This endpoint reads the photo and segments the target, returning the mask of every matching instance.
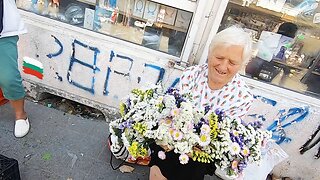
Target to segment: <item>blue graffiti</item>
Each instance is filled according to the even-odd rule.
[[[180,78],[176,78],[173,83],[172,83],[170,87],[174,87],[180,82]]]
[[[265,103],[268,104],[273,105],[271,106],[275,106],[277,103],[277,101],[267,98],[263,97],[259,95],[253,95],[254,98],[260,100]]]
[[[94,94],[94,91],[95,77],[92,77],[91,83],[91,87],[86,87],[77,82],[73,81],[71,77],[71,74],[74,63],[77,63],[89,68],[93,70],[93,74],[97,73],[96,72],[96,71],[100,71],[100,69],[96,67],[97,55],[100,51],[98,48],[89,46],[77,40],[73,40],[75,41],[72,44],[72,55],[71,57],[67,75],[67,78],[70,84],[74,84],[73,85],[91,93]],[[84,62],[75,58],[75,48],[76,44],[88,49],[94,52],[93,64],[92,65]]]
[[[92,73],[96,75],[96,72],[101,70],[97,66],[97,57],[100,52],[98,48],[90,46],[79,41],[75,39],[72,43],[72,54],[71,56],[67,74],[67,79],[69,83],[79,88],[89,92],[93,94],[95,93],[95,78],[93,75],[91,80],[91,84],[86,86],[72,79],[72,72],[74,69],[74,64],[79,64],[88,68],[92,69]],[[112,72],[126,77],[130,77],[130,72],[132,69],[134,61],[132,58],[122,55],[117,54],[112,50],[109,56],[109,61],[111,64],[116,56],[120,60],[125,60],[131,62],[128,68],[129,72],[125,73],[115,70],[111,70],[110,66],[107,67],[106,78],[104,84],[104,89],[103,94],[108,96],[110,92],[108,88],[111,74]],[[77,45],[85,48],[89,50],[94,52],[93,63],[87,63],[75,57],[76,53],[76,47]],[[144,64],[144,68],[150,68],[159,71],[159,74],[157,78],[156,83],[157,83],[163,80],[165,72],[164,68],[151,64]],[[55,43],[60,47],[58,51],[54,53],[50,53],[46,55],[49,58],[57,57],[63,53],[64,49],[63,45],[59,39],[53,35],[50,36],[55,39]],[[179,82],[181,78],[176,78],[170,87],[176,86]],[[56,77],[55,78],[62,82],[63,80],[62,76],[60,76],[58,72],[55,72]],[[140,83],[142,78],[138,76],[138,83]]]
[[[266,121],[266,119],[264,115],[255,114],[251,114],[247,116],[255,118],[258,119],[260,119],[262,121]]]
[[[51,53],[47,55],[46,56],[51,59],[53,57],[55,57],[61,54],[62,54],[63,50],[63,46],[59,39],[58,39],[54,36],[52,35],[50,36],[54,38],[56,43],[59,45],[60,49],[59,48],[58,52],[54,53]]]
[[[54,73],[56,74],[58,80],[61,82],[63,81],[63,78],[60,76],[58,72]]]
[[[114,73],[117,74],[121,75],[125,77],[130,77],[130,72],[132,68],[133,64],[133,59],[129,57],[122,55],[116,54],[116,56],[114,51],[111,51],[110,55],[109,62],[112,62],[114,58],[115,57],[119,58],[121,60],[126,60],[130,62],[129,72],[125,73],[117,71],[118,70],[113,70]],[[106,78],[104,85],[104,89],[103,94],[107,96],[109,93],[108,87],[108,83],[110,78],[110,75],[112,71],[109,66],[107,71]]]
[[[303,107],[299,108],[295,107],[296,108],[290,108],[287,112],[283,109],[278,111],[279,118],[274,121],[267,129],[273,133],[272,139],[276,140],[277,145],[278,144],[280,144],[283,142],[290,142],[291,140],[290,138],[286,137],[286,135],[284,129],[292,125],[293,124],[300,122],[305,119],[305,118],[309,113],[309,107]],[[294,116],[295,115],[301,115],[286,123],[283,123],[290,117]]]
[[[163,80],[164,75],[165,71],[165,69],[155,65],[151,64],[146,64],[143,66],[148,67],[155,69],[159,71],[159,75],[157,80],[156,83],[157,83]]]
[[[115,54],[113,50],[112,50],[110,54],[109,62],[113,62],[112,61],[115,56]]]
[[[130,58],[126,56],[124,56],[117,54],[117,57],[121,58],[121,59],[130,61],[131,62],[130,66],[129,71],[131,71],[133,64],[133,59]]]
[[[110,67],[108,67],[107,72],[106,79],[104,85],[104,89],[103,94],[107,96],[109,93],[108,88],[108,84],[110,77],[111,71]]]

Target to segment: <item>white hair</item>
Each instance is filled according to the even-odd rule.
[[[242,55],[243,63],[245,63],[250,60],[252,52],[252,41],[250,36],[249,33],[245,32],[244,29],[235,26],[231,26],[231,27],[225,29],[216,34],[212,40],[209,49],[209,55],[213,49],[218,45],[224,45],[228,46],[233,45],[239,45],[243,47],[243,53]]]

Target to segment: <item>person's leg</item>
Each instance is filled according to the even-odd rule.
[[[16,122],[15,123],[15,128],[14,133],[16,137],[21,137],[25,136],[28,132],[30,127],[24,107],[24,101],[25,93],[24,88],[22,84],[22,79],[18,67],[18,61],[17,63],[18,57],[17,46],[18,36],[10,37],[0,38],[0,50],[1,54],[0,59],[0,87],[3,91],[4,97],[9,100],[14,110]]]
[[[160,169],[159,168],[159,167],[154,165],[154,167],[153,165],[150,169],[149,180],[167,180],[162,174]]]
[[[24,99],[20,99],[18,100],[10,100],[11,105],[13,108],[15,112],[15,116],[16,120],[23,119],[25,120],[27,117],[27,115],[24,108]]]

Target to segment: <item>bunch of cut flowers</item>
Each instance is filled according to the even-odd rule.
[[[133,159],[149,156],[149,144],[154,143],[163,147],[164,151],[159,151],[158,157],[165,160],[167,151],[173,151],[179,155],[180,164],[187,164],[190,159],[203,163],[213,163],[218,167],[225,171],[228,176],[236,176],[241,173],[248,163],[259,162],[261,158],[261,154],[262,142],[270,137],[270,133],[266,131],[261,130],[261,124],[257,122],[246,124],[240,120],[231,118],[222,111],[218,110],[213,111],[208,107],[203,111],[197,109],[193,104],[191,95],[187,94],[181,94],[176,88],[170,88],[165,92],[159,84],[146,89],[134,89],[120,105],[120,110],[121,118],[111,122],[110,127],[111,138],[112,144],[110,148],[112,152],[116,152],[124,145]]]
[[[205,116],[195,125],[195,129],[201,140],[202,144],[199,143],[196,147],[199,147],[193,152],[192,159],[200,162],[209,163],[214,163],[219,168],[226,172],[226,175],[232,177],[238,177],[246,167],[248,163],[260,163],[261,157],[261,150],[263,147],[264,142],[271,138],[271,133],[268,131],[261,130],[262,125],[260,122],[244,123],[241,119],[228,117],[223,111],[217,110],[214,112],[205,113]]]
[[[174,88],[170,88],[165,92],[161,86],[162,85],[156,85],[145,89],[133,89],[131,92],[120,105],[120,110],[121,118],[114,121],[110,122],[109,128],[112,143],[110,147],[112,152],[117,152],[124,146],[127,148],[132,159],[136,159],[140,157],[145,157],[149,155],[148,146],[154,142],[159,145],[175,151],[176,153],[181,154],[181,163],[187,163],[187,154],[193,152],[193,146],[198,143],[199,139],[194,130],[194,120],[201,118],[202,114],[197,111],[193,107],[191,100],[191,96],[187,95],[181,95],[178,90]]]

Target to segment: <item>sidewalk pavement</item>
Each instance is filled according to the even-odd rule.
[[[115,171],[111,169],[109,162],[110,156],[106,141],[108,136],[108,125],[105,121],[85,119],[77,116],[66,114],[63,112],[34,103],[30,101],[26,101],[26,110],[29,116],[31,127],[29,134],[25,137],[20,139],[15,138],[13,134],[14,122],[14,114],[9,104],[0,107],[0,154],[4,155],[8,157],[18,159],[20,172],[22,180],[62,179],[67,180],[80,180],[84,179],[93,180],[99,179],[116,180],[144,180],[148,179],[148,167],[134,166],[135,170],[131,173],[122,174],[119,170]]]
[[[26,101],[26,110],[28,114],[31,125],[30,133],[25,137],[18,139],[14,137],[13,133],[14,125],[14,114],[9,104],[0,107],[0,154],[18,160],[21,178],[23,180],[37,180],[48,179],[53,180],[57,179],[66,180],[80,180],[84,179],[93,180],[103,179],[110,180],[147,180],[149,176],[149,167],[128,164],[136,169],[131,173],[122,173],[118,170],[114,171],[110,166],[110,153],[107,147],[108,125],[105,121],[84,118],[64,113],[64,112],[37,104],[30,101]],[[204,179],[215,179],[212,177],[207,177]]]

